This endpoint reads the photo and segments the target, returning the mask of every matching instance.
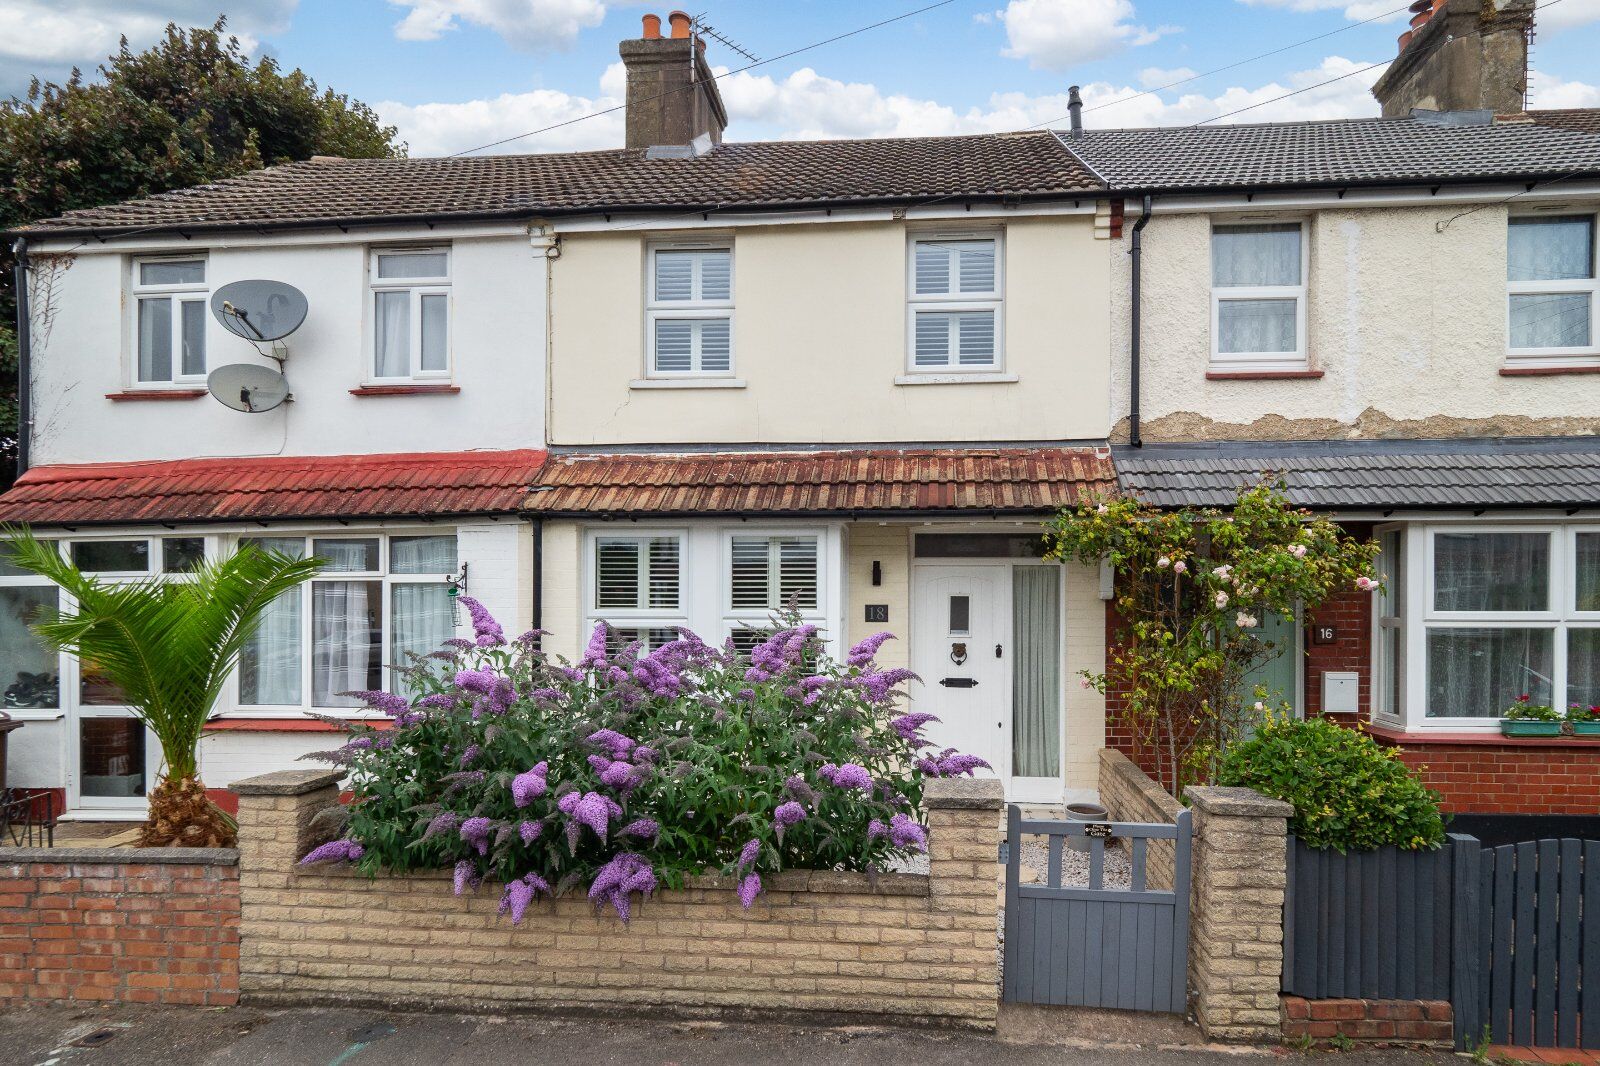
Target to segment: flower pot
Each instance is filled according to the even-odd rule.
[[[1066,803],[1064,809],[1067,821],[1090,823],[1106,822],[1110,820],[1107,808],[1094,803]],[[1091,849],[1090,839],[1085,836],[1067,837],[1067,846],[1072,850],[1086,852]]]
[[[1594,720],[1575,720],[1571,722],[1573,733],[1577,735],[1593,735],[1600,736],[1600,719]]]
[[[1508,736],[1560,736],[1561,731],[1561,721],[1549,721],[1514,719],[1502,719],[1500,723],[1502,734]]]

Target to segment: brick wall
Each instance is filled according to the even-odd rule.
[[[0,849],[0,1003],[102,1001],[229,1006],[237,1002],[239,969],[239,884],[236,852],[222,849],[65,849]]]
[[[1451,1003],[1444,1001],[1417,1001],[1340,999],[1312,1000],[1286,995],[1281,998],[1283,1039],[1287,1042],[1311,1041],[1321,1043],[1337,1037],[1363,1042],[1422,1044],[1450,1048],[1454,1047],[1454,1017]]]
[[[539,901],[517,927],[495,913],[499,894],[490,887],[457,898],[446,873],[369,878],[336,868],[295,869],[295,860],[317,841],[309,823],[314,812],[335,802],[337,774],[293,770],[239,783],[243,951],[240,986],[255,1002],[351,1002],[397,1006],[512,1007],[718,1015],[808,1013],[993,1029],[997,1011],[996,881],[1002,798],[995,781],[938,781],[929,784],[930,874],[867,877],[852,874],[792,872],[770,878],[769,891],[746,912],[725,880],[697,877],[682,891],[663,891],[636,906],[629,926],[580,898]]]
[[[1402,747],[1401,760],[1418,771],[1425,782],[1443,796],[1442,806],[1449,812],[1467,814],[1600,815],[1600,743],[1556,739],[1546,744],[1488,738],[1470,743],[1403,746],[1379,735],[1379,743]]]
[[[1161,788],[1122,752],[1111,748],[1102,748],[1099,754],[1099,796],[1114,822],[1175,823],[1178,815],[1184,809],[1182,803]],[[1174,844],[1171,840],[1152,840],[1146,844],[1147,884],[1151,889],[1171,890],[1174,876]]]

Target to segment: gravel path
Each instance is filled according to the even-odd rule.
[[[1131,868],[1128,850],[1124,847],[1107,847],[1104,852],[1103,873],[1103,887],[1107,889],[1125,889],[1131,886]],[[1029,884],[1029,870],[1034,874],[1032,881],[1042,884],[1046,881],[1048,866],[1048,847],[1044,836],[1027,839],[1022,845],[1021,864],[1023,868],[1022,881]],[[1063,846],[1061,861],[1061,886],[1066,887],[1088,886],[1089,882],[1090,856],[1086,851],[1081,852]]]

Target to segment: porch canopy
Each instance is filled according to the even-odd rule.
[[[1184,443],[1113,447],[1119,490],[1161,507],[1230,507],[1239,490],[1267,480],[1281,480],[1294,504],[1317,510],[1391,510],[1576,508],[1600,506],[1600,437],[1551,437],[1287,442]]]
[[[1115,486],[1110,457],[1104,449],[1060,447],[953,447],[946,448],[761,451],[582,453],[554,455],[539,473],[524,508],[530,514],[555,517],[706,516],[773,515],[860,517],[908,512],[965,516],[1034,515],[1073,505],[1089,493],[1109,494]]]
[[[200,459],[130,463],[40,466],[26,472],[0,499],[0,522],[72,527],[148,523],[426,517],[517,513],[546,455],[542,450]]]

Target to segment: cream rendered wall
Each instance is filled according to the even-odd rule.
[[[894,633],[897,638],[881,647],[875,658],[885,668],[908,668],[910,660],[910,583],[911,527],[903,524],[858,523],[847,527],[848,600],[845,617],[846,631],[843,645],[848,647],[875,633],[886,631]],[[886,623],[865,622],[865,608],[868,603],[888,605],[890,620]],[[872,586],[871,571],[873,561],[881,563],[882,585]]]
[[[1065,589],[1064,664],[1062,675],[1065,699],[1065,740],[1063,752],[1064,777],[1067,790],[1098,790],[1098,753],[1105,743],[1105,699],[1099,692],[1080,683],[1081,672],[1102,673],[1105,665],[1105,605],[1100,596],[1100,574],[1098,568],[1069,562],[1065,567]]]
[[[546,631],[542,645],[548,653],[576,661],[589,635],[583,630],[584,616],[581,585],[581,527],[577,522],[552,520],[544,522],[542,551],[543,569],[541,624]]]
[[[1509,377],[1499,374],[1506,357],[1506,206],[1455,204],[1436,206],[1323,210],[1298,216],[1309,218],[1308,350],[1311,367],[1324,373],[1320,380],[1208,381],[1205,376],[1210,354],[1210,215],[1156,213],[1144,231],[1143,428],[1145,440],[1290,439],[1587,433],[1600,431],[1600,375]],[[1117,439],[1126,439],[1128,383],[1128,241],[1125,237],[1108,245],[1112,263],[1113,419],[1119,422]]]
[[[371,349],[367,262],[370,244],[331,237],[205,243],[201,237],[176,252],[208,254],[207,278],[212,290],[232,280],[265,278],[290,282],[308,295],[311,309],[305,323],[288,341],[291,352],[286,371],[295,399],[271,412],[248,416],[228,409],[209,397],[169,402],[112,402],[105,395],[125,390],[131,378],[128,286],[131,259],[114,245],[77,248],[48,300],[36,290],[34,464],[228,457],[539,448],[544,441],[545,257],[524,232],[491,236],[456,235],[452,248],[452,351],[457,394],[358,398],[349,391],[363,384]],[[272,365],[207,315],[208,366],[237,362]],[[46,302],[55,310],[47,327],[37,319]]]
[[[859,443],[929,441],[1103,439],[1106,434],[1108,265],[1088,214],[1009,219],[1005,223],[1005,371],[1019,375],[1017,383],[896,385],[905,368],[907,225],[895,222],[749,226],[734,233],[735,373],[743,388],[651,389],[629,387],[644,374],[644,294],[647,237],[637,231],[566,233],[552,272],[552,390],[555,397],[551,441],[558,444]]]

